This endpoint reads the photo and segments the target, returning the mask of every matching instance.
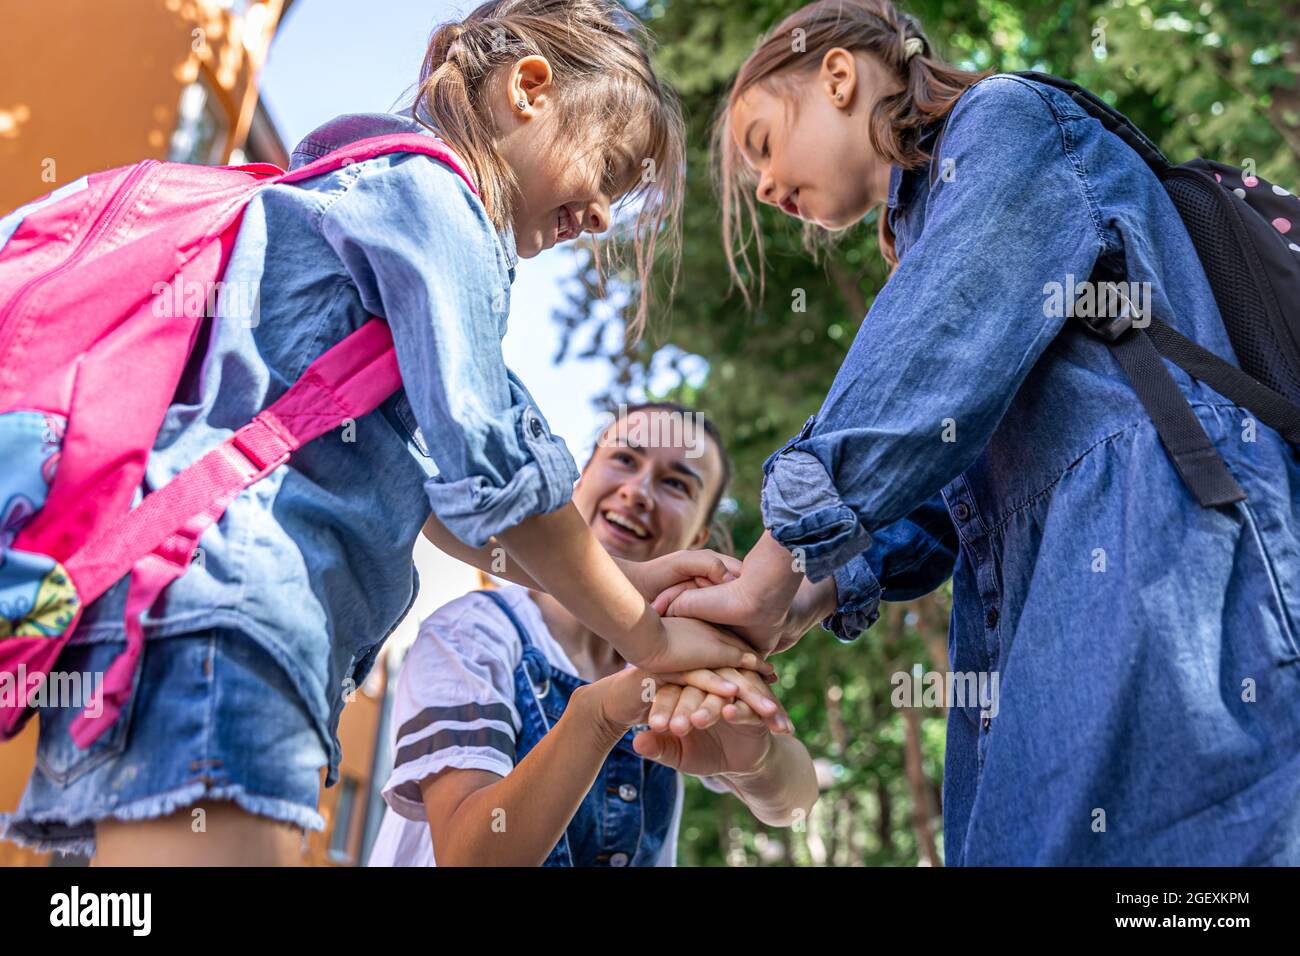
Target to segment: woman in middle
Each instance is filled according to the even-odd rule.
[[[734,703],[689,686],[661,683],[634,667],[550,596],[512,584],[498,590],[472,592],[445,605],[424,621],[397,680],[393,724],[396,728],[394,769],[383,790],[388,806],[369,865],[464,865],[639,866],[674,865],[683,789],[678,771],[698,776],[714,791],[736,793],[762,822],[783,827],[804,819],[818,796],[812,761],[783,713],[764,719],[738,696]],[[702,416],[675,404],[655,403],[629,407],[601,436],[574,492],[573,502],[607,551],[624,560],[643,561],[706,544],[731,469],[716,428]],[[765,693],[764,679],[750,670],[719,669],[718,676]]]

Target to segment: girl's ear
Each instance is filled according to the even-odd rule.
[[[507,78],[506,88],[510,110],[522,118],[530,118],[549,104],[549,97],[554,93],[553,73],[549,62],[544,56],[530,55],[519,60],[512,66]]]
[[[828,51],[823,58],[819,78],[822,87],[833,105],[838,108],[848,108],[852,103],[856,89],[857,63],[852,53],[841,47],[835,47]]]

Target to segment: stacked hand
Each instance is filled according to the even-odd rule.
[[[762,658],[793,645],[815,622],[835,608],[834,581],[811,584],[795,568],[791,554],[766,534],[743,563],[712,551],[683,551],[640,564],[619,562],[624,571],[663,619],[663,641],[633,667],[611,678],[601,707],[611,726],[650,725],[634,739],[640,754],[692,774],[748,773],[761,764],[771,744],[771,733],[791,734],[794,728],[767,685],[775,679],[773,668]]]
[[[760,767],[772,746],[772,733],[792,734],[793,728],[783,707],[772,696],[764,678],[754,672],[723,668],[705,673],[718,682],[730,681],[742,689],[734,699],[668,680],[633,666],[592,684],[590,690],[599,696],[599,714],[608,727],[621,735],[625,728],[648,725],[649,729],[638,732],[633,742],[638,754],[694,776],[752,773]],[[776,709],[765,719],[749,702],[749,698],[770,702]],[[688,676],[699,681],[701,672],[686,675],[669,675],[677,682]]]
[[[655,610],[664,617],[690,617],[725,626],[734,633],[743,637],[765,657],[793,646],[819,620],[832,612],[836,604],[835,584],[831,577],[815,585],[795,570],[792,555],[766,533],[751,551],[738,571],[728,566],[728,574],[721,580],[702,575],[680,580],[658,593],[651,601]]]
[[[701,620],[680,616],[662,618],[658,639],[647,650],[636,656],[625,654],[633,664],[664,683],[693,686],[713,710],[720,712],[724,702],[743,702],[751,714],[765,721],[769,729],[780,734],[790,731],[779,719],[780,706],[766,684],[775,681],[775,669],[742,637]],[[677,586],[714,587],[733,581],[743,566],[736,558],[706,550],[682,551],[645,562],[615,561],[648,601]],[[738,679],[722,677],[724,672]]]

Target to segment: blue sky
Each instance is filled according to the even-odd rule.
[[[442,0],[386,0],[381,4],[359,5],[353,0],[296,0],[277,34],[261,80],[262,95],[285,144],[290,148],[319,124],[346,112],[388,111],[416,80],[429,35],[435,23],[463,17],[477,3]],[[512,307],[504,349],[507,362],[528,386],[556,433],[564,437],[580,463],[593,442],[599,416],[590,402],[610,381],[610,368],[604,360],[569,360],[557,366],[552,361],[558,350],[559,327],[550,316],[562,300],[561,284],[573,270],[567,252],[560,247],[519,263],[512,292]]]

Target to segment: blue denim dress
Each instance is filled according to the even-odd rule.
[[[677,794],[677,771],[639,756],[632,747],[633,731],[628,731],[613,748],[560,840],[544,861],[543,866],[655,866],[671,825]],[[588,682],[552,667],[545,655],[531,642],[526,628],[502,597],[491,591],[485,591],[514,625],[523,647],[522,659],[514,674],[516,707],[523,722],[516,741],[516,761],[522,761],[561,717],[573,692]]]
[[[908,600],[954,578],[949,653],[955,674],[999,678],[996,709],[968,696],[950,702],[944,787],[945,853],[949,864],[1300,864],[1300,455],[1248,413],[1171,366],[1170,371],[1249,500],[1216,509],[1201,508],[1184,487],[1123,373],[1104,344],[1070,327],[1049,305],[1054,292],[1089,278],[1098,262],[1150,287],[1150,312],[1223,357],[1234,355],[1194,248],[1165,190],[1138,156],[1059,91],[1019,77],[997,75],[972,86],[952,111],[937,162],[945,171],[930,188],[926,170],[893,170],[888,207],[901,264],[875,300],[819,412],[765,464],[764,518],[777,540],[801,555],[812,580],[834,575],[841,607],[825,624],[847,641],[876,620],[879,600]]]

